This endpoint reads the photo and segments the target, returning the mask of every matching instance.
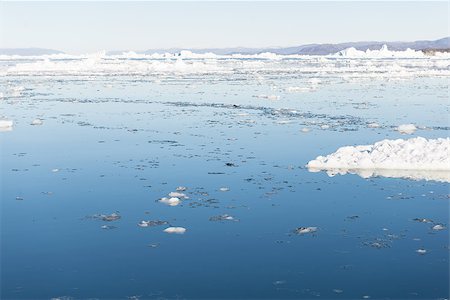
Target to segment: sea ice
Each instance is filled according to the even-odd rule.
[[[170,206],[176,206],[180,204],[181,202],[179,198],[175,197],[167,198],[168,197],[164,197],[159,200],[159,202],[160,202]]]
[[[401,51],[390,51],[387,46],[388,45],[384,45],[378,50],[372,50],[368,49],[365,51],[358,50],[353,47],[343,50],[331,56],[339,57],[354,58],[424,58],[425,56],[422,51],[416,51],[408,48],[407,50]]]
[[[316,227],[299,227],[294,230],[294,233],[302,235],[305,234],[312,233],[316,232],[318,228]]]
[[[376,176],[403,178],[433,180],[445,182],[450,182],[450,138],[427,139],[420,137],[408,139],[383,140],[372,145],[348,146],[339,148],[336,152],[326,156],[318,156],[315,160],[311,160],[307,165],[310,171],[314,172],[325,170],[331,176],[338,174],[355,173],[365,178]]]
[[[378,128],[381,126],[379,124],[374,122],[375,123],[369,123],[367,126],[370,128]]]
[[[109,215],[100,215],[100,218],[104,221],[109,221],[107,222],[119,220],[122,217],[117,213],[113,213]]]
[[[232,216],[227,214],[223,214],[223,215],[214,216],[209,218],[210,221],[239,221],[236,219]]]
[[[0,119],[0,128],[9,128],[13,126],[13,122],[12,120]]]
[[[279,100],[280,98],[280,96],[276,95],[270,95],[260,94],[262,95],[258,95],[257,98],[261,98],[271,100]]]
[[[402,124],[397,127],[397,131],[403,134],[410,134],[414,133],[417,129],[417,127],[413,124]]]
[[[139,221],[138,226],[143,227],[150,227],[154,226],[165,225],[169,223],[166,221],[158,221],[160,220],[152,221],[154,220],[144,221],[144,220],[140,222]]]
[[[427,253],[427,250],[423,249],[417,249],[416,252],[421,255],[423,255]]]
[[[440,224],[437,224],[433,226],[432,229],[433,230],[439,231],[440,230],[444,230],[445,228],[446,227]]]
[[[178,198],[188,199],[189,197],[184,194],[185,193],[175,192],[170,192],[168,195],[169,197]]]
[[[167,233],[182,234],[184,234],[186,232],[186,228],[182,227],[169,227],[163,230],[163,231]]]
[[[31,122],[31,125],[42,125],[43,123],[43,121],[41,119],[37,118],[35,119]]]

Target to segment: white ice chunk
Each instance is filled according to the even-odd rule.
[[[438,225],[435,225],[431,228],[434,230],[438,230],[436,231],[443,230],[446,228],[446,227],[440,224],[436,224]]]
[[[427,250],[425,249],[417,249],[416,252],[417,253],[421,255],[423,255],[427,253]]]
[[[160,202],[167,205],[172,206],[176,206],[180,204],[181,202],[179,198],[175,197],[167,198],[168,197],[164,197],[159,200],[159,202]]]
[[[344,50],[340,51],[332,56],[338,57],[355,58],[424,58],[425,54],[421,51],[416,51],[409,48],[403,51],[390,51],[387,46],[388,45],[384,45],[378,50],[372,50],[368,49],[365,51],[358,50],[353,47],[348,48]]]
[[[11,120],[4,119],[0,119],[0,128],[9,128],[13,126],[13,121]]]
[[[165,229],[164,228],[164,232],[169,233],[180,234],[184,234],[186,232],[186,228],[182,227],[169,227]]]
[[[255,97],[260,98],[271,100],[279,100],[280,98],[280,96],[276,95],[268,95],[262,94]]]
[[[188,199],[189,197],[184,194],[185,193],[175,192],[170,192],[168,195],[169,197],[173,197],[178,198]]]
[[[402,124],[397,127],[397,131],[403,134],[410,134],[414,133],[417,129],[417,127],[413,124]]]
[[[31,122],[31,125],[42,125],[43,123],[43,121],[41,119],[37,118],[35,119]]]
[[[325,170],[331,176],[338,174],[355,173],[365,178],[375,176],[381,176],[388,177],[432,180],[444,182],[450,182],[450,138],[426,139],[422,137],[407,139],[383,140],[372,145],[348,146],[339,148],[336,152],[326,156],[319,156],[315,159],[310,161],[307,165],[310,171],[314,172]]]

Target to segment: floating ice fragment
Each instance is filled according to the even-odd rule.
[[[37,118],[35,119],[31,122],[31,125],[42,125],[43,123],[43,121],[41,119]]]
[[[175,192],[171,192],[167,195],[170,197],[180,198],[187,199],[190,198],[183,193]]]
[[[412,220],[414,221],[424,223],[432,223],[434,222],[430,219],[422,218],[416,218]]]
[[[162,221],[158,220],[154,221],[153,220],[145,221],[144,220],[139,223],[138,222],[138,226],[143,227],[150,227],[154,226],[165,225],[169,223],[166,221]]]
[[[13,121],[11,120],[4,119],[0,119],[0,128],[11,128],[13,125]]]
[[[114,229],[117,227],[115,226],[107,225],[103,225],[102,224],[101,229],[108,229],[106,230]]]
[[[311,88],[309,87],[302,87],[293,86],[286,88],[286,91],[290,93],[301,92],[306,92],[311,91]]]
[[[57,168],[50,170],[55,173],[55,172],[59,172],[59,169]]]
[[[379,124],[374,122],[375,123],[369,123],[367,126],[367,127],[372,128],[378,128],[381,126]]]
[[[295,235],[296,234],[301,234],[299,235],[305,234],[312,233],[316,232],[318,228],[316,227],[299,227],[294,230]]]
[[[325,124],[320,126],[322,130],[323,129],[328,129],[331,127],[329,125]]]
[[[141,227],[148,227],[149,226],[147,222],[148,221],[140,221],[142,222],[138,223],[138,226]]]
[[[164,197],[159,200],[159,202],[160,202],[167,205],[172,206],[176,206],[180,204],[181,202],[179,198],[175,197],[167,198],[168,197]]]
[[[302,128],[300,131],[304,133],[307,133],[311,131],[311,129],[309,128]]]
[[[437,224],[433,226],[432,229],[433,230],[439,231],[440,230],[444,230],[446,227],[444,225],[440,224]]]
[[[427,139],[420,137],[408,139],[383,140],[372,145],[348,146],[339,148],[336,152],[326,156],[319,156],[314,160],[310,161],[307,166],[311,172],[317,172],[322,170],[326,170],[329,176],[348,173],[357,174],[365,178],[375,176],[379,176],[399,178],[406,178],[418,180],[425,179],[446,182],[450,182],[450,138]]]
[[[417,129],[417,127],[413,124],[402,124],[397,127],[397,131],[402,134],[410,134],[414,133]]]
[[[417,249],[416,252],[417,253],[421,255],[423,255],[427,253],[427,250],[423,249]]]
[[[228,187],[222,187],[218,189],[220,190],[218,191],[225,192],[226,192],[230,190]]]
[[[25,88],[22,86],[15,86],[10,88],[11,92],[11,96],[14,97],[20,97],[23,90],[24,92]]]
[[[227,214],[222,214],[224,215],[214,216],[209,218],[210,221],[239,221],[236,219],[232,216]]]
[[[262,95],[258,95],[257,98],[262,98],[270,100],[279,100],[280,98],[280,96],[276,95],[270,95],[260,94]]]
[[[184,234],[186,232],[186,228],[182,227],[169,227],[163,230],[163,231],[167,233],[182,234]]]
[[[113,213],[109,215],[101,215],[101,219],[104,221],[115,221],[120,219],[121,217],[120,215],[116,213]]]
[[[180,186],[176,188],[176,191],[181,192],[188,190],[187,189],[187,187],[181,186]]]

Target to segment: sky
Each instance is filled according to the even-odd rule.
[[[327,2],[322,1],[308,2],[186,2],[36,2],[0,1],[0,48],[18,48],[35,47],[55,49],[74,54],[93,52],[104,50],[139,50],[165,48],[208,48],[241,46],[250,47],[277,47],[292,46],[311,43],[330,43],[373,40],[384,41],[408,41],[424,39],[438,39],[449,35],[449,1],[393,2],[388,1],[376,2],[343,2],[339,1]]]

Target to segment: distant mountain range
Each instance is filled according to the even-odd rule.
[[[200,54],[210,52],[220,55],[237,54],[255,54],[267,52],[284,55],[294,54],[315,55],[325,55],[335,53],[351,47],[364,51],[368,49],[374,50],[379,49],[386,44],[390,50],[401,51],[409,48],[415,50],[438,50],[450,48],[450,37],[446,37],[438,40],[424,40],[409,42],[365,41],[367,42],[352,42],[333,44],[310,44],[291,47],[269,48],[247,48],[243,47],[229,48],[215,48],[193,49],[172,48],[170,49],[150,49],[143,51],[133,51],[139,54],[168,53],[178,53],[183,50],[188,50],[194,53]],[[63,52],[57,50],[37,48],[0,48],[0,55],[20,55],[24,56],[52,54],[59,54]],[[106,54],[114,55],[129,51],[110,51]]]

